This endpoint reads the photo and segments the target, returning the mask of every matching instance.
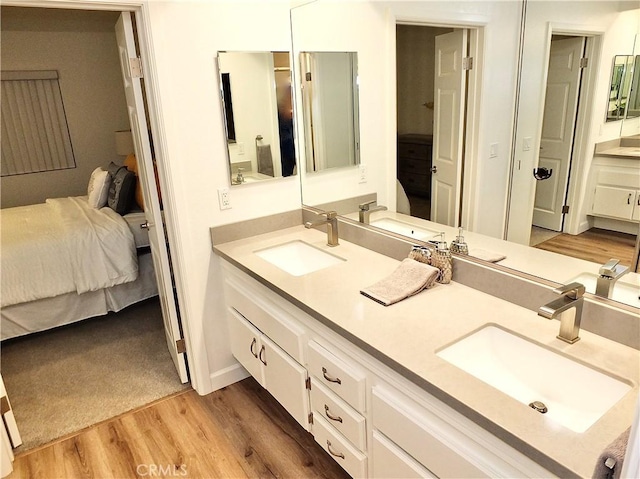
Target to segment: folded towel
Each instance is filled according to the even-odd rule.
[[[596,463],[593,474],[593,479],[619,479],[620,477],[624,458],[630,434],[630,428],[628,428],[605,449],[599,457]]]
[[[498,262],[506,258],[506,256],[499,253],[494,252],[478,248],[470,248],[468,255],[486,261],[494,263]]]
[[[274,177],[274,170],[272,157],[270,145],[266,144],[267,145],[257,145],[256,149],[258,168],[258,172],[270,176]]]
[[[360,293],[386,306],[393,304],[419,292],[433,284],[438,276],[439,272],[437,268],[410,258],[405,258],[392,274],[386,278],[360,291]]]

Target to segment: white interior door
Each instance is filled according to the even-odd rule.
[[[463,149],[463,133],[465,86],[465,71],[463,67],[463,60],[466,54],[467,30],[462,29],[446,34],[437,36],[435,40],[434,118],[431,212],[431,221],[455,227],[459,216],[460,200],[461,168]]]
[[[128,109],[138,166],[138,174],[142,187],[149,238],[163,316],[168,347],[182,383],[186,383],[188,378],[184,353],[178,351],[178,342],[181,338],[179,322],[173,289],[167,244],[156,184],[143,98],[140,76],[136,74],[132,75],[132,59],[137,59],[130,12],[123,12],[116,25],[116,33]]]
[[[538,166],[553,170],[550,178],[536,181],[536,189],[533,218],[533,225],[556,231],[562,231],[563,215],[562,211],[567,191],[574,132],[578,105],[579,87],[581,71],[580,62],[584,48],[584,36],[551,41],[544,112],[539,155]]]
[[[3,427],[0,427],[0,477],[4,477],[11,473],[13,469],[12,464],[14,457],[12,449],[21,445],[22,441],[6,390],[0,374],[0,404]]]

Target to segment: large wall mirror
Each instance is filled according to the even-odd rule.
[[[637,2],[528,2],[522,32],[523,2],[482,2],[469,9],[469,2],[457,1],[403,2],[371,2],[312,2],[292,9],[293,52],[331,50],[358,51],[361,164],[366,166],[367,182],[364,186],[359,175],[338,174],[322,177],[323,196],[319,194],[320,184],[301,178],[304,205],[322,207],[330,203],[342,216],[358,221],[358,204],[352,200],[373,195],[388,210],[373,213],[369,219],[388,218],[384,228],[421,240],[445,230],[448,243],[455,238],[458,226],[465,226],[470,255],[559,284],[578,278],[585,282],[593,280],[605,260],[592,258],[572,258],[568,249],[551,252],[539,247],[533,216],[536,205],[536,188],[549,204],[548,196],[577,199],[570,206],[577,219],[561,222],[551,236],[577,235],[570,226],[575,222],[584,230],[594,225],[587,212],[595,146],[603,142],[620,140],[622,131],[636,131],[638,118],[628,118],[620,122],[605,122],[606,112],[603,100],[610,83],[610,60],[619,51],[633,51],[638,17]],[[462,186],[454,216],[446,221],[425,220],[431,199],[423,186],[422,207],[412,199],[413,193],[400,182],[400,152],[404,150],[414,168],[413,176],[432,174],[437,132],[445,123],[436,120],[438,92],[434,75],[422,67],[435,64],[438,37],[452,38],[451,33],[464,37],[462,42],[473,54],[469,73],[464,74],[466,116],[456,117],[462,133],[439,145],[443,157],[454,150],[454,140],[463,154],[455,184]],[[564,121],[545,105],[549,65],[555,61],[555,49],[570,44],[581,52],[596,52],[589,64],[594,72],[589,78],[591,97],[583,99],[580,114],[586,126],[578,133],[583,144],[578,154],[591,160],[575,164],[570,168],[573,183],[560,185],[568,190],[561,193],[535,178],[543,176],[540,152],[546,152],[543,134]],[[621,231],[613,231],[611,237],[619,236],[633,249],[638,229],[638,221],[623,221]],[[616,295],[616,300],[638,307],[639,276],[631,272],[619,280],[637,293],[627,300]],[[401,106],[427,122],[430,128],[411,132],[411,122],[401,117]],[[422,93],[399,91],[401,82],[417,89],[421,80],[426,86]],[[341,19],[360,18],[357,27],[342,25]],[[411,50],[412,41],[423,57],[403,53],[400,48]],[[548,167],[549,176],[554,183],[558,177],[557,167]],[[420,154],[431,148],[431,165]],[[602,256],[616,257],[617,251],[605,251]],[[523,35],[523,54],[519,60],[519,44]],[[566,18],[571,18],[572,28],[567,28]],[[409,212],[402,208],[408,202]]]
[[[294,175],[297,171],[292,96],[292,77],[289,52],[218,52],[217,61],[220,78],[220,96],[223,108],[227,140],[227,150],[231,185],[242,185],[258,181]]]

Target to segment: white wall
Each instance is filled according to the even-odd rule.
[[[531,171],[537,166],[539,141],[542,124],[550,29],[576,33],[587,36],[601,36],[602,42],[594,57],[590,59],[590,68],[598,68],[593,98],[586,102],[592,107],[592,115],[587,121],[587,146],[582,158],[577,159],[582,163],[574,178],[580,187],[575,193],[576,203],[570,206],[582,211],[577,223],[586,224],[585,201],[586,195],[586,180],[594,151],[595,143],[617,138],[621,135],[621,122],[605,122],[612,61],[614,55],[633,51],[635,36],[638,30],[638,9],[619,12],[621,7],[627,8],[632,2],[595,1],[591,2],[550,2],[535,0],[528,3],[523,57],[522,78],[516,145],[522,145],[524,137],[532,137],[534,142],[530,151],[526,152],[517,147],[515,158],[521,169],[514,169],[513,182],[514,199],[511,206],[507,239],[528,245],[533,213],[533,204],[535,196],[535,181]]]
[[[197,378],[198,392],[205,393],[224,384],[226,372],[236,363],[230,352],[226,327],[223,294],[218,261],[212,251],[209,233],[210,227],[297,209],[301,203],[299,180],[297,176],[249,184],[230,188],[231,210],[219,210],[216,189],[229,184],[223,117],[218,96],[217,73],[214,60],[219,50],[234,51],[288,51],[290,47],[289,2],[185,2],[151,1],[148,5],[153,47],[152,55],[157,71],[161,107],[159,120],[167,155],[161,173],[167,173],[172,197],[176,207],[173,213],[177,232],[175,256],[180,264],[182,283],[180,288],[182,315],[187,318],[193,356],[207,356],[211,378]]]
[[[3,7],[1,40],[2,44],[1,70],[57,70],[77,168],[5,177],[1,179],[1,204],[3,208],[44,202],[47,198],[86,195],[90,174],[98,166],[106,167],[112,160],[121,164],[124,158],[116,155],[115,148],[114,131],[129,128],[115,35],[113,28],[117,15],[106,12],[55,11],[46,15],[37,14],[39,10]]]

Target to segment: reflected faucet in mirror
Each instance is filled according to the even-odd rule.
[[[599,268],[599,275],[597,279],[595,294],[602,297],[610,298],[615,284],[620,277],[629,272],[629,267],[619,264],[619,259],[612,259]]]

